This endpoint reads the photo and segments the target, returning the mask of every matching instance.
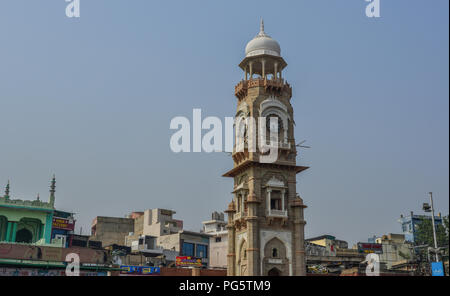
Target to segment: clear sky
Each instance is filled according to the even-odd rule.
[[[95,216],[123,216],[131,211],[158,207],[174,209],[189,229],[199,230],[212,211],[225,209],[231,198],[232,180],[220,176],[233,166],[231,158],[224,153],[173,153],[169,148],[169,122],[175,116],[192,117],[192,108],[201,108],[204,116],[233,116],[236,108],[234,86],[244,75],[237,65],[243,59],[245,44],[259,32],[259,18],[264,17],[266,32],[280,43],[283,56],[289,65],[283,75],[292,86],[297,140],[305,139],[312,148],[301,152],[297,163],[312,167],[298,176],[298,192],[308,206],[305,212],[307,237],[329,233],[352,243],[366,241],[369,236],[400,232],[399,216],[414,211],[419,213],[428,191],[434,191],[436,209],[446,215],[449,210],[449,0],[381,0],[381,19],[368,19],[365,14],[366,2],[362,0],[244,1],[213,1],[81,0],[81,19],[66,18],[64,0],[1,0],[0,5],[0,181],[2,188],[10,178],[12,198],[33,199],[39,192],[42,200],[48,198],[48,186],[53,172],[57,177],[56,207],[77,213],[77,233],[81,225],[85,234]]]

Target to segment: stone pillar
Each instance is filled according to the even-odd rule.
[[[11,238],[11,242],[15,242],[16,240],[16,235],[18,222],[12,222],[12,229]]]
[[[278,71],[278,64],[276,61],[274,64],[274,78],[275,80],[279,77],[277,77],[278,73],[277,75]]]
[[[304,245],[304,226],[306,223],[303,219],[303,209],[306,207],[300,197],[298,197],[292,202],[291,206],[294,214],[294,218],[293,241],[292,240],[293,258],[292,262],[293,264],[293,276],[306,276],[306,257]]]
[[[267,206],[266,204],[268,214],[270,217],[271,213],[271,192],[272,190],[268,188],[267,191]]]
[[[228,234],[228,243],[227,266],[227,275],[230,276],[235,276],[236,274],[236,266],[235,268],[236,262],[235,239],[235,231],[234,222],[233,222],[235,210],[234,204],[235,203],[231,202],[228,207],[227,211],[225,211],[228,215],[228,222],[227,226]]]
[[[261,75],[264,80],[265,78],[265,63],[266,63],[265,59],[263,59],[261,60],[262,68],[262,73]]]
[[[250,79],[252,79],[253,75],[253,62],[249,62],[250,74]]]
[[[261,276],[260,265],[260,254],[258,234],[259,234],[257,211],[259,200],[253,193],[248,196],[247,202],[248,206],[248,216],[246,217],[248,238],[247,258],[248,270],[248,276]]]
[[[11,241],[10,239],[12,227],[12,222],[9,222],[8,220],[7,227],[7,228],[5,240],[6,242],[10,242]]]

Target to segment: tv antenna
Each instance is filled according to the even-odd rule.
[[[304,145],[303,144],[307,141],[305,140],[304,140],[300,142],[296,145],[296,147],[309,149],[310,148],[312,147]]]

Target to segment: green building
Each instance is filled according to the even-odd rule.
[[[26,243],[47,244],[51,244],[52,225],[54,209],[55,195],[55,177],[52,178],[50,189],[50,197],[48,202],[41,201],[38,194],[36,200],[23,200],[10,198],[10,185],[9,180],[6,186],[4,197],[0,196],[0,241],[7,242]]]

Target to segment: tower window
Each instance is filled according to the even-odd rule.
[[[282,210],[281,196],[281,192],[275,190],[271,192],[270,204],[271,210]]]
[[[272,251],[272,257],[274,258],[278,258],[279,254],[278,256],[278,250],[275,248],[273,248]]]

